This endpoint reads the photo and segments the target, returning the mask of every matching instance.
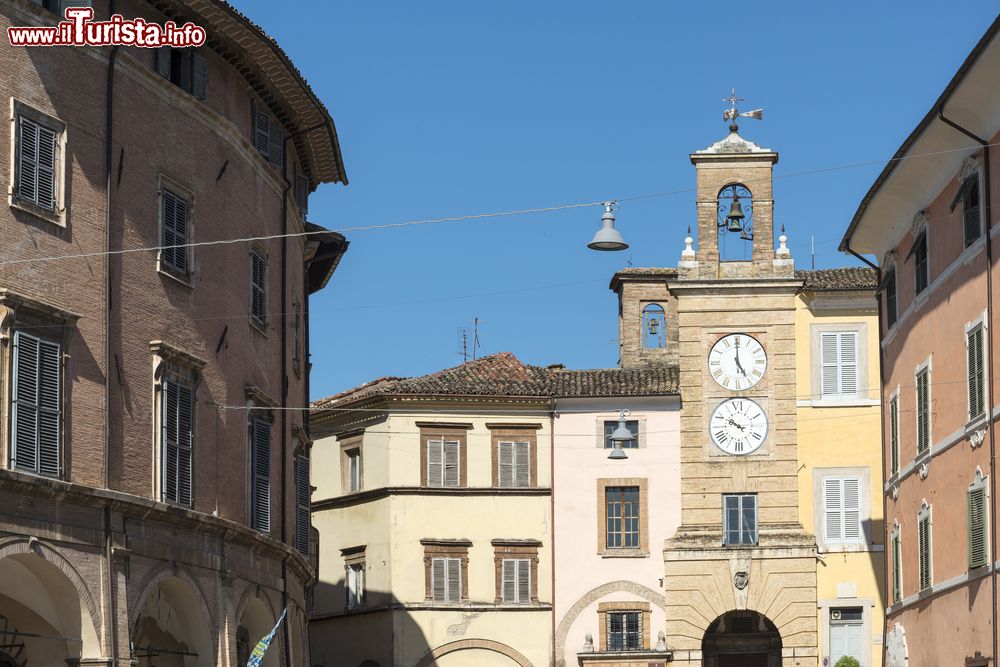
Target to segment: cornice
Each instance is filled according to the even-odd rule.
[[[412,487],[383,487],[315,501],[311,505],[312,511],[343,508],[375,501],[394,496],[441,496],[464,497],[493,496],[501,497],[520,496],[531,496],[546,497],[551,495],[551,487],[522,487],[518,488],[500,487],[428,487],[414,486]]]

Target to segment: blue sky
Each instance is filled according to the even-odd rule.
[[[320,2],[316,0],[236,0],[237,6],[278,40],[328,107],[337,125],[351,185],[323,185],[310,201],[310,219],[332,229],[619,198],[693,188],[695,174],[687,155],[726,136],[721,100],[735,86],[745,109],[764,107],[764,121],[743,121],[740,134],[781,154],[775,173],[775,221],[785,225],[796,265],[809,268],[810,236],[816,239],[816,268],[852,265],[851,259],[835,251],[842,233],[883,163],[853,166],[887,159],[928,109],[997,13],[994,2],[760,2],[756,3],[537,1]],[[601,210],[594,208],[377,231],[347,232],[351,246],[329,286],[310,300],[314,399],[384,375],[419,375],[461,363],[457,331],[479,317],[480,355],[510,350],[528,364],[562,363],[575,368],[611,367],[617,364],[617,307],[608,285],[612,273],[626,266],[675,266],[696,210],[692,192],[625,202],[617,212],[618,227],[632,248],[620,253],[597,253],[584,247],[599,225]]]

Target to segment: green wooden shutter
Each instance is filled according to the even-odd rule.
[[[188,204],[186,199],[165,188],[162,191],[162,224],[161,255],[163,263],[168,267],[182,273],[187,273],[187,261],[188,251],[187,246]]]
[[[918,539],[919,561],[919,586],[922,591],[931,586],[932,582],[931,563],[931,544],[930,521],[928,516],[924,516],[918,520]]]
[[[971,488],[968,492],[968,524],[969,546],[969,568],[972,569],[988,565],[987,531],[986,524],[986,492],[985,487]]]
[[[890,400],[890,411],[889,415],[890,425],[890,474],[896,474],[899,470],[899,400],[897,395]]]
[[[971,330],[967,335],[968,394],[969,406],[969,418],[972,419],[984,414],[984,366],[983,343],[983,333],[981,325]]]
[[[925,368],[917,374],[916,381],[917,425],[917,454],[922,453],[929,448],[929,413],[928,372]]]
[[[901,561],[901,544],[899,532],[897,530],[892,533],[892,598],[893,602],[899,602],[902,598],[902,584]]]
[[[264,110],[256,109],[254,115],[254,146],[265,158],[269,158],[270,144],[270,136],[271,120],[269,115]]]

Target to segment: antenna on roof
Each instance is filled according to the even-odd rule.
[[[474,361],[477,357],[477,349],[479,345],[478,332],[478,317],[474,318],[474,323],[472,345],[472,355]]]
[[[466,327],[460,327],[457,331],[458,345],[459,349],[458,353],[463,359],[463,363],[476,359],[478,350],[480,346],[478,335],[478,317],[474,319],[472,328]]]

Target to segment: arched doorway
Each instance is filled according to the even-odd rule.
[[[260,597],[252,596],[247,599],[240,613],[237,625],[237,657],[239,665],[245,665],[257,643],[273,629],[276,619],[266,603]],[[261,662],[262,667],[278,667],[281,663],[283,633],[279,631]]]
[[[186,580],[178,576],[167,576],[146,592],[140,604],[132,634],[133,653],[139,667],[212,667],[216,664],[215,660],[211,621],[205,610],[205,604],[198,591]]]
[[[704,636],[702,646],[704,667],[782,667],[781,651],[782,646],[780,634],[775,626],[767,617],[754,611],[744,610],[728,612],[717,618],[709,627]]]

